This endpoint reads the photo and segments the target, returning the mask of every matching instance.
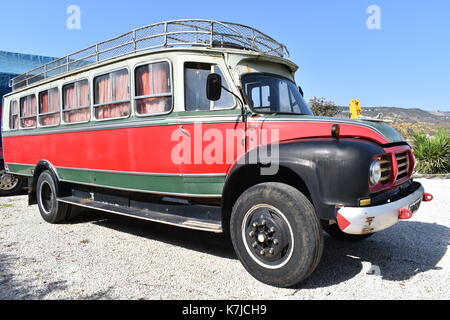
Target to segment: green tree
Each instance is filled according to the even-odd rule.
[[[333,117],[337,115],[339,112],[339,107],[335,105],[333,101],[328,101],[324,98],[321,98],[315,97],[309,101],[311,109],[314,115],[319,116],[329,117]]]

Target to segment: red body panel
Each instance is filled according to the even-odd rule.
[[[104,170],[144,173],[195,174],[226,174],[246,151],[243,143],[246,131],[244,122],[212,123],[199,125],[183,124],[184,137],[179,133],[180,125],[168,125],[61,133],[5,137],[4,142],[7,163],[35,165],[41,160],[46,160],[58,167]],[[248,130],[246,146],[248,150],[259,145],[312,137],[330,137],[333,123],[316,121],[250,121],[248,123]],[[341,124],[341,137],[361,137],[382,144],[389,142],[382,135],[366,127],[348,124]],[[181,165],[172,160],[172,151],[181,142],[181,136],[190,143],[190,161]],[[211,145],[215,145],[215,149],[212,153],[215,157],[214,163],[205,161],[204,152],[211,154]],[[178,138],[172,141],[174,133],[178,132]],[[230,134],[236,134],[230,142],[229,138]],[[223,153],[217,157],[217,152]]]
[[[179,165],[173,162],[171,156],[172,151],[179,141],[171,141],[172,134],[179,129],[179,125],[167,125],[165,126],[156,126],[92,131],[8,137],[4,139],[7,163],[35,165],[41,160],[46,160],[56,167],[78,168],[117,171],[147,173],[162,173],[179,174],[183,171],[187,174],[215,173],[220,174],[225,174],[231,163],[194,164]],[[219,123],[201,125],[203,133],[212,128],[221,132],[224,136],[227,129],[233,130],[238,127],[243,127],[243,123],[239,124],[233,123]],[[195,139],[193,125],[184,125],[185,130],[191,133],[192,149],[199,143],[201,151],[212,142]],[[192,159],[194,160],[194,151],[192,151]],[[242,156],[235,151],[236,156]]]

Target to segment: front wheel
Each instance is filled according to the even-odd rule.
[[[230,223],[230,235],[237,255],[243,265],[252,276],[264,283],[279,287],[291,287],[297,285],[309,276],[316,268],[320,260],[323,249],[323,239],[320,222],[310,201],[298,190],[290,186],[280,183],[262,183],[248,189],[240,196],[233,208]]]

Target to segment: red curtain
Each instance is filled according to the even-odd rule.
[[[98,77],[96,80],[96,87],[95,104],[105,104],[117,101],[130,100],[129,85],[129,75],[127,70],[121,70],[104,76]],[[121,102],[97,107],[97,119],[103,119],[116,118],[128,116],[130,112],[130,102]]]
[[[78,107],[87,107],[84,109],[68,111],[64,113],[64,121],[70,123],[84,122],[90,120],[90,113],[89,90],[89,84],[87,80],[83,80],[78,82],[64,87],[63,92],[65,98],[64,109],[68,109]]]
[[[48,113],[49,111],[49,96],[48,91],[47,91],[40,94],[40,104],[41,108],[40,113]]]
[[[165,94],[170,94],[171,92],[169,80],[169,66],[167,62],[160,63],[156,63],[139,67],[136,71],[136,96],[143,96]],[[139,114],[144,114],[163,113],[169,111],[171,104],[171,99],[170,95],[165,97],[157,97],[137,99],[137,110]]]
[[[98,77],[95,81],[96,85],[95,90],[96,90],[95,99],[95,104],[102,104],[110,102],[110,96],[111,84],[109,75],[103,75],[105,76]],[[105,108],[105,106],[101,106],[96,109],[98,119],[103,119],[108,118],[108,108]]]
[[[47,114],[40,116],[40,124],[44,126],[57,125],[60,123],[60,104],[59,89],[55,88],[40,94],[40,113],[46,113],[55,112],[51,114]]]
[[[68,109],[73,108],[76,106],[75,85],[75,84],[73,84],[64,87],[64,98],[65,96],[64,103],[64,109]]]
[[[26,118],[22,120],[22,126],[25,128],[31,128],[36,127],[37,121],[37,103],[35,95],[31,95],[21,99],[21,112],[22,118]]]

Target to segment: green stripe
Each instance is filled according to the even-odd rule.
[[[122,173],[98,171],[86,171],[78,169],[57,168],[58,174],[62,180],[115,188],[137,190],[137,191],[180,194],[205,195],[221,195],[225,181],[225,177],[219,177],[199,176],[193,177],[171,176],[161,176],[143,175]]]
[[[75,183],[86,184],[109,188],[125,189],[140,192],[149,192],[173,194],[194,195],[192,196],[210,195],[221,196],[225,182],[226,176],[187,176],[169,175],[165,176],[144,174],[140,175],[135,173],[131,174],[115,172],[88,170],[64,168],[56,168],[58,176],[61,180]],[[29,165],[9,164],[8,167],[10,172],[14,174],[28,175],[32,175],[35,167]]]
[[[33,175],[33,171],[35,167],[35,166],[30,165],[12,164],[8,164],[8,168],[9,172],[14,173],[12,174],[23,175],[31,176]]]

